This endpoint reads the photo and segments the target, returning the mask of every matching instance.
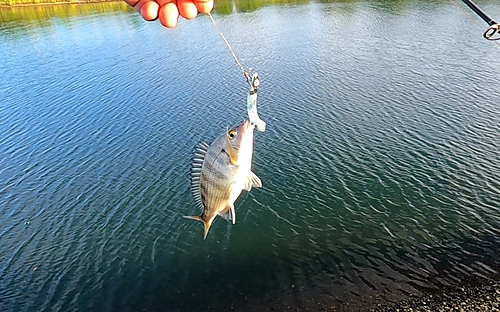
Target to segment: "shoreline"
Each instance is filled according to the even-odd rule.
[[[500,284],[493,282],[491,284],[459,287],[450,290],[446,290],[426,294],[419,298],[407,299],[394,303],[380,304],[376,308],[367,309],[371,312],[384,312],[407,311],[411,312],[416,311],[433,311],[437,312],[446,311],[500,311]]]

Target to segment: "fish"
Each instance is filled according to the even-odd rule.
[[[220,216],[235,225],[236,217],[234,203],[243,190],[249,191],[254,187],[262,187],[262,182],[251,170],[252,165],[254,132],[255,125],[246,119],[241,125],[231,128],[209,145],[201,141],[195,148],[191,165],[191,193],[196,203],[202,210],[202,214],[198,216],[183,216],[186,218],[201,221],[204,226],[204,241],[215,218]]]

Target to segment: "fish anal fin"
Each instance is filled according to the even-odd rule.
[[[234,207],[235,206],[231,205],[229,211],[231,215],[232,219],[232,224],[235,224],[236,220],[236,216]]]
[[[227,221],[228,221],[228,222],[232,220],[231,217],[231,212],[228,210],[224,212],[220,212],[218,215],[223,218]]]
[[[227,221],[229,222],[230,221],[233,223],[231,224],[235,224],[236,218],[234,207],[233,205],[232,205],[228,207],[228,209],[223,212],[219,213],[218,215],[222,217]]]

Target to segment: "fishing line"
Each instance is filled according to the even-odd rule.
[[[252,73],[246,72],[244,68],[238,59],[236,55],[228,41],[222,32],[219,28],[210,12],[208,14],[213,24],[220,35],[223,39],[241,70],[243,75],[246,79],[250,86],[250,90],[247,97],[247,111],[249,118],[250,122],[255,125],[257,130],[264,132],[266,128],[266,123],[262,120],[260,118],[257,111],[257,90],[260,85],[260,80],[258,75],[256,72]],[[250,67],[249,72],[253,71]]]
[[[237,64],[240,68],[242,72],[242,73],[250,84],[251,84],[250,78],[250,74],[247,72],[245,70],[241,63],[239,61],[235,53],[230,45],[228,41],[222,32],[219,28],[210,12],[208,12],[208,14],[213,24],[226,44],[230,51]]]
[[[463,13],[471,22],[475,24],[480,28],[482,29],[481,25],[468,13],[464,10],[457,4],[456,4],[454,0],[449,0],[450,4],[451,3]]]

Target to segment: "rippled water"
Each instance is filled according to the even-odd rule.
[[[48,18],[36,24],[3,17],[0,32],[0,225],[0,310],[7,311],[102,311],[241,310],[326,309],[355,310],[381,302],[390,302],[432,290],[499,279],[500,227],[500,96],[496,83],[500,80],[499,46],[481,38],[482,30],[450,1],[357,1],[268,6],[253,11],[214,15],[244,66],[256,68],[263,82],[259,93],[260,116],[269,123],[266,133],[256,133],[253,169],[265,186],[243,194],[236,203],[237,222],[234,226],[218,218],[204,242],[201,224],[180,218],[198,212],[189,192],[189,164],[193,146],[200,140],[210,141],[244,118],[247,86],[225,45],[206,16],[182,23],[173,31],[140,20],[134,11],[97,11],[82,15]],[[500,6],[492,1],[480,3],[485,11],[500,18]]]

